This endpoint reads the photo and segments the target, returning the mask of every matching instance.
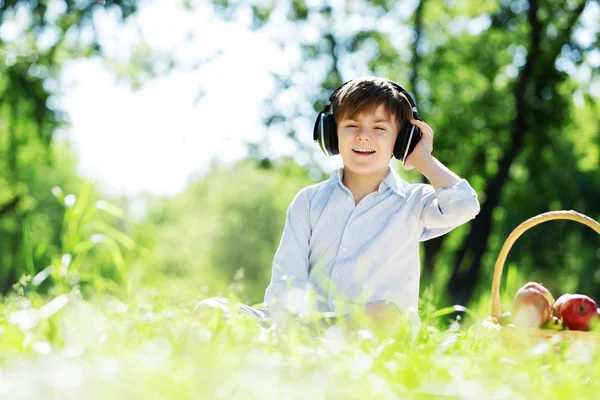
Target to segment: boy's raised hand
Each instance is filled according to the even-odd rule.
[[[433,149],[433,143],[434,133],[430,126],[424,122],[419,120],[411,119],[410,123],[419,127],[423,136],[411,153],[407,158],[404,164],[404,170],[410,170],[415,168],[421,172],[420,166],[422,165],[431,159],[431,153]]]

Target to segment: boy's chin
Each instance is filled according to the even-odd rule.
[[[343,162],[344,169],[352,172],[357,175],[371,175],[383,173],[387,172],[389,165],[388,163],[383,164],[383,163],[368,165],[358,165],[355,163],[351,163]]]

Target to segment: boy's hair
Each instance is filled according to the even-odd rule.
[[[384,104],[389,118],[395,117],[398,130],[401,128],[405,120],[412,116],[412,112],[410,104],[404,93],[401,92],[390,83],[388,79],[372,76],[365,76],[351,81],[334,94],[331,102],[335,121],[337,125],[344,117],[349,118],[354,118],[359,114],[365,112],[373,112],[382,104]]]

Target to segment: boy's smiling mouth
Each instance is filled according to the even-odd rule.
[[[367,149],[353,148],[355,149],[352,149],[354,153],[360,156],[367,156],[371,155],[375,153],[375,150]]]

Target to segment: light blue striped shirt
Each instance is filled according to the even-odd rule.
[[[465,179],[452,187],[435,189],[429,184],[408,184],[391,168],[377,190],[364,197],[356,206],[351,192],[342,182],[344,169],[340,167],[332,173],[330,179],[304,188],[298,192],[288,208],[286,222],[279,246],[274,256],[271,280],[265,294],[265,304],[268,308],[278,303],[297,315],[311,311],[334,312],[344,315],[358,307],[377,300],[388,300],[410,315],[411,324],[420,325],[417,313],[420,277],[419,242],[440,236],[474,218],[480,210],[477,194]]]

